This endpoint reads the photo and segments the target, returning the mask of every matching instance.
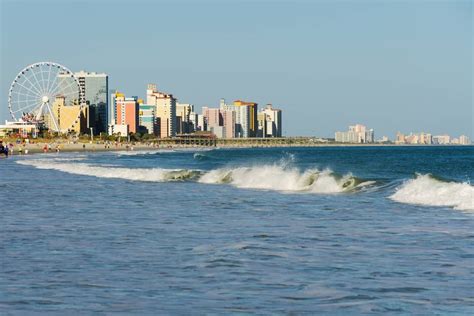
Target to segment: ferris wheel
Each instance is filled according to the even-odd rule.
[[[13,120],[45,126],[51,131],[64,133],[74,130],[79,124],[81,114],[85,105],[79,81],[69,69],[59,64],[52,62],[40,62],[30,65],[21,70],[12,83],[9,90],[8,103],[9,109]]]

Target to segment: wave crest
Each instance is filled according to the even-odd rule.
[[[279,164],[248,167],[225,168],[206,171],[183,169],[170,169],[152,168],[148,169],[138,168],[127,168],[114,166],[96,165],[84,163],[67,163],[60,161],[40,160],[30,160],[16,161],[20,164],[29,165],[41,169],[47,169],[56,170],[72,174],[91,176],[102,178],[112,178],[136,181],[162,182],[173,181],[196,181],[209,184],[228,184],[240,188],[259,189],[290,192],[321,193],[325,194],[358,191],[374,184],[374,181],[363,181],[349,174],[340,176],[329,170],[310,169],[305,171]]]
[[[437,179],[429,174],[422,175],[418,174],[415,179],[412,179],[404,183],[390,198],[395,201],[402,203],[435,206],[442,206],[453,207],[454,209],[468,211],[474,211],[474,187],[467,183],[448,182]]]
[[[185,169],[179,170],[155,168],[148,169],[138,168],[124,168],[114,167],[96,166],[84,163],[66,163],[35,160],[27,160],[23,161],[16,161],[20,164],[33,166],[39,169],[45,169],[56,170],[72,174],[91,176],[102,178],[108,178],[123,179],[135,181],[160,182],[169,181],[182,181],[194,179],[200,176],[201,172],[197,170],[189,170]]]
[[[319,193],[336,193],[352,191],[358,187],[363,182],[359,179],[354,177],[350,174],[341,177],[328,170],[320,171],[316,169],[308,170],[301,172],[297,169],[293,168],[287,168],[277,165],[266,165],[262,166],[248,167],[226,168],[213,170],[204,174],[200,177],[199,182],[203,183],[214,184],[226,183],[241,188],[246,188],[285,191],[295,191]],[[366,181],[365,185],[369,184]]]

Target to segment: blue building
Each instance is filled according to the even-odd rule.
[[[107,127],[109,123],[109,117],[108,113],[109,109],[108,82],[108,75],[104,73],[100,73],[80,71],[75,74],[79,81],[81,88],[81,92],[80,99],[88,105],[88,127],[93,129],[94,134],[99,134],[102,132],[107,132]]]

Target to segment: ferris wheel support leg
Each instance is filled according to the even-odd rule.
[[[45,104],[44,102],[39,108],[35,118],[37,121],[40,119],[43,109],[43,108]]]
[[[55,131],[59,133],[60,132],[57,121],[51,109],[51,108],[47,102],[46,105],[46,106],[51,117],[52,122],[53,121],[55,129]]]

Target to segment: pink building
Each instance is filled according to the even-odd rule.
[[[130,133],[136,133],[139,123],[139,105],[136,98],[117,97],[115,101],[116,102],[115,107],[115,113],[116,117],[115,118],[116,124],[121,125],[128,125],[128,129]]]
[[[205,118],[207,122],[207,131],[214,131],[217,137],[222,138],[235,138],[236,118],[236,112],[233,110],[227,110],[215,108],[202,107],[202,111]]]
[[[223,120],[224,134],[224,138],[234,138],[235,136],[236,112],[232,110],[220,110],[221,115]]]
[[[220,110],[216,108],[212,108],[204,107],[203,109],[203,113],[207,121],[207,123],[208,127],[221,126],[222,126],[222,120],[220,112]]]

